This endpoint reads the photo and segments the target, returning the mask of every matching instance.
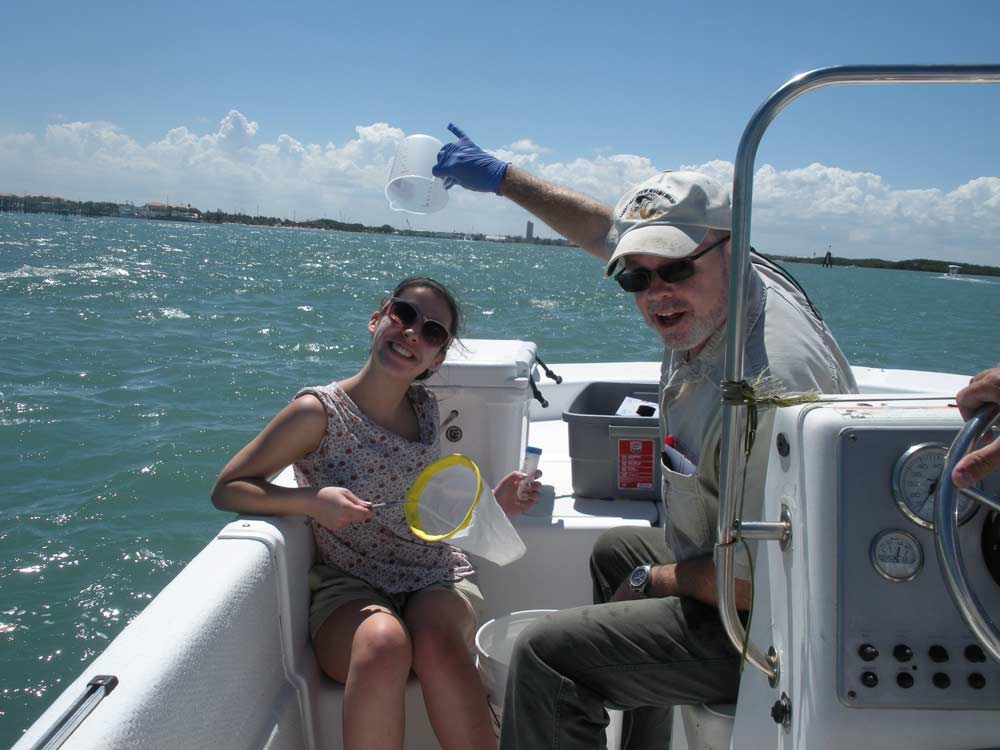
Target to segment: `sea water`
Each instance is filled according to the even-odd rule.
[[[657,337],[646,329],[630,297],[603,276],[601,262],[576,248],[430,239],[321,231],[34,215],[0,215],[0,468],[5,481],[0,519],[0,746],[7,746],[209,540],[231,516],[214,510],[207,497],[219,468],[304,385],[330,382],[355,372],[368,354],[367,318],[397,281],[410,274],[430,274],[456,289],[466,311],[466,337],[531,339],[547,363],[660,359]],[[852,363],[972,374],[1000,360],[994,322],[1000,317],[1000,278],[946,278],[936,274],[787,264],[820,309]]]

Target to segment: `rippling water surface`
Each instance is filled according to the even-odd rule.
[[[10,745],[39,713],[229,519],[212,508],[206,496],[220,466],[303,385],[329,382],[355,372],[367,354],[366,321],[382,295],[404,276],[425,272],[455,288],[467,310],[467,337],[532,339],[547,362],[659,360],[660,350],[627,297],[602,276],[600,262],[573,248],[416,239],[318,231],[0,214],[0,465],[7,480],[0,518],[0,746]],[[1000,282],[991,278],[948,279],[932,274],[789,264],[822,311],[852,363],[972,373],[1000,360],[994,322],[1000,317]]]

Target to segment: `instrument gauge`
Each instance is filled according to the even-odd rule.
[[[883,577],[892,582],[903,582],[911,580],[920,572],[923,564],[923,550],[918,540],[908,533],[900,530],[890,529],[879,533],[873,541],[870,550],[870,556],[873,567]]]
[[[938,483],[945,464],[948,447],[940,443],[924,443],[911,446],[897,460],[893,469],[892,482],[893,493],[898,506],[906,516],[919,525],[928,528],[933,528],[934,502]],[[973,516],[978,508],[978,503],[963,493],[959,493],[957,505],[958,513],[958,523],[963,524]]]

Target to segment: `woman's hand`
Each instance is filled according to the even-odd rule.
[[[514,471],[505,476],[493,490],[495,498],[500,506],[509,517],[530,509],[536,500],[542,484],[536,480],[543,474],[537,469],[533,478],[529,480],[527,474],[519,471]]]
[[[316,494],[314,501],[310,503],[308,515],[324,527],[333,530],[342,529],[353,523],[369,520],[373,514],[370,504],[358,498],[346,488],[331,486],[327,486],[320,489]]]

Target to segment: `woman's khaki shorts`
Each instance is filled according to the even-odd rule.
[[[337,609],[348,602],[362,599],[371,603],[381,604],[401,617],[410,597],[417,592],[437,589],[453,590],[466,601],[478,623],[484,608],[484,598],[476,583],[475,576],[466,577],[454,582],[445,581],[432,584],[416,591],[391,594],[377,589],[361,579],[352,576],[333,566],[321,563],[313,566],[309,574],[309,583],[312,594],[309,617],[310,634],[314,638],[326,619]]]

